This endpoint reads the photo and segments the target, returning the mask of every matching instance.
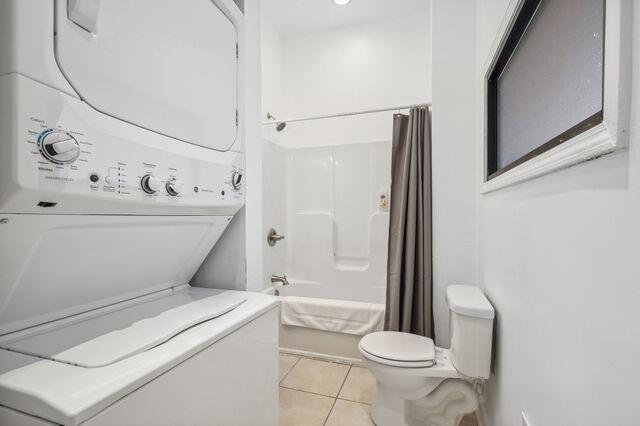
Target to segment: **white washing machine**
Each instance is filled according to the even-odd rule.
[[[274,298],[260,294],[190,287],[189,281],[244,201],[244,155],[241,108],[242,90],[242,15],[232,0],[3,0],[0,4],[0,425],[277,425],[277,395],[277,303]]]

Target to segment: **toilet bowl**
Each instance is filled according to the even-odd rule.
[[[370,333],[360,340],[359,349],[364,364],[376,378],[376,391],[371,410],[371,418],[377,426],[407,426],[422,425],[457,426],[464,414],[474,411],[478,404],[478,396],[472,385],[474,380],[489,378],[494,309],[479,288],[470,286],[449,286],[447,290],[447,302],[449,306],[451,347],[447,349],[436,347],[430,338],[407,333],[388,331]]]

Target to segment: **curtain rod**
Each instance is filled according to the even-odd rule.
[[[393,107],[384,108],[367,110],[341,113],[318,116],[313,117],[297,118],[283,120],[263,121],[262,124],[265,125],[274,125],[280,123],[289,123],[321,119],[341,117],[358,115],[382,112],[401,110],[408,109],[416,107],[427,107],[431,109],[431,103],[419,103],[421,104],[416,104]]]

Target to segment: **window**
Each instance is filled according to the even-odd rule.
[[[605,103],[605,0],[522,0],[519,4],[505,30],[499,47],[495,49],[492,62],[486,73],[486,180],[489,181],[598,126],[603,126]],[[580,155],[571,161],[583,159]]]

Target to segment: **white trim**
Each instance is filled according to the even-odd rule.
[[[628,140],[631,84],[632,0],[607,0],[605,4],[605,37],[603,122],[583,133],[551,149],[484,183],[481,187],[481,193],[486,193],[549,173],[553,171],[596,158],[627,146]],[[508,7],[484,68],[484,100],[487,95],[487,78],[525,0],[512,0]],[[487,129],[487,113],[485,109],[483,128],[485,148],[484,153],[484,175],[486,180],[487,155],[486,151]]]
[[[487,193],[510,185],[528,180],[562,168],[602,156],[622,147],[616,144],[605,124],[602,123],[554,148],[484,183],[481,188],[481,193]]]
[[[279,349],[280,353],[288,354],[298,356],[309,358],[312,358],[353,365],[356,366],[362,366],[362,360],[360,359],[330,355],[301,350],[280,347]]]

